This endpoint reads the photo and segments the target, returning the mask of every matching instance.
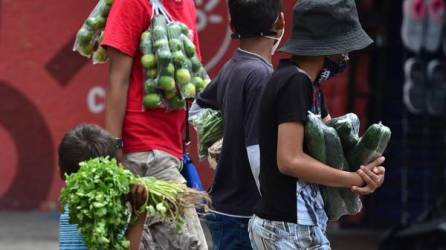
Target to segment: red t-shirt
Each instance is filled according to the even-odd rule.
[[[168,111],[164,109],[150,110],[143,109],[143,69],[140,61],[141,55],[139,48],[141,34],[149,27],[152,16],[152,9],[149,0],[115,0],[107,21],[102,45],[114,48],[134,58],[132,70],[130,78],[126,111],[123,123],[123,129],[122,134],[125,153],[150,151],[151,150],[161,150],[180,158],[183,150],[182,145],[182,135],[185,125],[185,110]],[[184,22],[193,32],[193,40],[199,54],[199,49],[198,34],[196,28],[196,10],[193,0],[164,0],[163,3],[173,20]]]

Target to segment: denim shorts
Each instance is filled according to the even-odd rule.
[[[252,246],[254,250],[330,250],[330,243],[326,237],[325,230],[317,226],[309,226],[290,223],[266,220],[255,216],[249,221],[249,234]]]

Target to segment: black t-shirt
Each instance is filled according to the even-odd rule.
[[[219,212],[242,216],[251,216],[254,208],[260,197],[250,166],[246,148],[258,144],[258,120],[257,113],[262,89],[270,79],[273,69],[262,57],[238,49],[232,59],[223,67],[218,75],[202,93],[196,99],[198,106],[215,109],[222,111],[224,119],[224,137],[223,146],[215,174],[213,185],[210,191],[213,209]]]
[[[282,60],[279,65],[278,69],[274,72],[262,95],[259,113],[259,140],[261,160],[260,181],[260,186],[262,195],[261,200],[255,209],[255,214],[262,218],[270,220],[296,223],[297,219],[297,206],[296,187],[297,179],[280,173],[277,164],[277,150],[278,128],[280,124],[288,122],[299,122],[306,123],[308,112],[313,109],[313,84],[309,77],[302,71],[298,68],[296,64],[289,60]],[[322,117],[327,117],[327,112],[323,96],[321,92],[321,113]]]

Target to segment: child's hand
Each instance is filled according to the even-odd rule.
[[[365,183],[365,186],[361,187],[355,186],[351,187],[351,191],[357,194],[362,195],[367,195],[372,193],[384,183],[385,168],[380,164],[384,164],[385,158],[384,157],[380,157],[366,166],[361,166],[359,170],[356,172],[362,179]]]
[[[142,206],[146,203],[148,195],[148,190],[142,185],[135,185],[131,187],[130,195],[129,199],[131,203],[133,210],[136,211],[140,210]]]

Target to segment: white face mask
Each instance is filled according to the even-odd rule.
[[[270,39],[275,40],[274,45],[272,49],[272,50],[271,54],[274,55],[278,48],[283,37],[285,32],[284,33],[284,29],[283,29],[279,32],[281,33],[279,37],[265,36],[265,38],[269,38]]]
[[[265,36],[263,37],[268,38],[274,40],[275,40],[274,45],[272,49],[272,50],[271,54],[274,55],[278,48],[283,37],[285,32],[284,28],[280,31],[280,35],[279,37]],[[276,24],[280,17],[280,16],[278,16],[275,22]]]

